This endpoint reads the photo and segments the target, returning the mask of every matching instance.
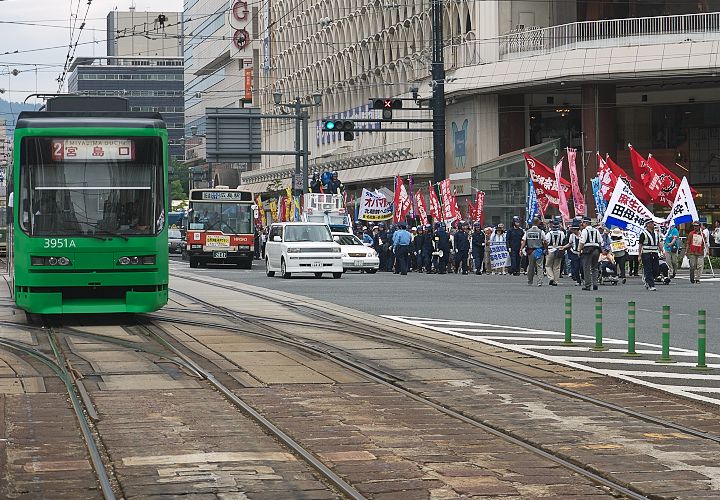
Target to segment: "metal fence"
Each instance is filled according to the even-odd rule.
[[[720,39],[720,12],[708,13],[607,20],[578,22],[544,28],[536,27],[519,27],[509,33],[500,36],[499,53],[501,59],[511,59],[514,55],[543,54],[564,50],[587,47],[614,47],[641,44],[691,40]],[[489,43],[486,40],[468,43]]]

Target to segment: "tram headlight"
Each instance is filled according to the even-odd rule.
[[[66,266],[70,264],[70,260],[66,257],[60,257],[59,259],[58,257],[57,263],[62,266]]]
[[[55,257],[49,257],[48,260],[48,264],[52,266],[53,266],[57,265],[58,261],[59,260]]]
[[[130,258],[130,263],[133,264],[139,264],[140,262],[140,258],[136,256],[134,256]]]
[[[125,256],[122,256],[118,261],[119,264],[122,265],[129,265],[131,261],[129,257]]]
[[[71,265],[71,260],[68,258],[63,256],[59,257],[51,256],[52,257],[40,256],[31,256],[31,266],[56,266],[58,265],[63,266],[67,266]]]
[[[128,265],[156,265],[156,256],[151,255],[149,256],[123,256],[118,259],[118,264],[123,266]]]

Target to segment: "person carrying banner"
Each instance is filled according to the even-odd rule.
[[[528,286],[532,286],[535,276],[537,276],[537,286],[542,286],[543,274],[542,265],[543,261],[543,257],[546,251],[545,232],[539,227],[540,221],[539,217],[534,217],[531,226],[525,233],[522,240],[521,248],[521,252],[526,251],[528,259],[528,269],[527,273],[528,279]]]
[[[525,233],[523,229],[520,227],[521,221],[520,216],[513,216],[512,223],[512,227],[507,231],[506,238],[506,242],[510,257],[510,273],[516,276],[520,275],[520,250],[522,242],[522,239]]]
[[[507,236],[505,232],[505,227],[503,223],[499,223],[497,226],[490,239],[491,245],[501,243],[506,246],[507,244]],[[496,269],[498,270],[493,269],[492,273],[495,274],[505,275],[507,267],[503,266]]]
[[[671,274],[671,278],[675,278],[676,272],[678,267],[679,237],[679,232],[675,224],[668,229],[663,242],[663,252]]]
[[[574,219],[571,224],[568,234],[566,238],[564,247],[570,260],[570,274],[576,286],[582,285],[582,277],[581,254],[579,249],[581,220]]]
[[[549,280],[549,286],[557,286],[560,274],[562,260],[564,259],[564,246],[563,241],[565,238],[565,234],[560,227],[560,221],[557,217],[552,220],[551,230],[546,234],[545,239],[547,250],[547,255],[545,263],[545,267]]]
[[[694,284],[699,283],[704,269],[704,260],[707,250],[707,241],[705,237],[703,229],[699,222],[692,222],[692,230],[687,237],[687,243],[686,254],[688,258],[690,270],[690,282]]]
[[[581,254],[581,260],[583,269],[584,281],[584,285],[582,289],[587,291],[591,289],[598,290],[598,263],[600,252],[600,248],[602,241],[602,237],[599,231],[591,225],[591,220],[587,217],[583,218],[579,247]]]
[[[622,231],[618,228],[614,228],[610,234],[610,248],[617,266],[620,278],[624,285],[626,282],[626,275],[625,264],[627,260],[627,246]]]
[[[644,230],[640,233],[639,240],[639,251],[643,267],[645,288],[650,291],[656,291],[655,284],[655,278],[659,273],[659,256],[658,256],[660,237],[655,228],[653,219],[647,219]]]

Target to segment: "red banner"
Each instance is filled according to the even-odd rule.
[[[393,221],[396,222],[404,221],[407,214],[409,213],[411,205],[411,201],[405,188],[402,178],[397,175],[395,185],[394,208],[394,216]]]
[[[670,207],[672,207],[676,194],[681,182],[679,178],[657,160],[650,154],[646,160],[629,144],[632,164],[635,176],[642,184],[651,198],[651,202],[661,204]],[[691,188],[691,191],[694,196],[698,193]]]
[[[474,221],[479,222],[484,226],[484,199],[485,193],[482,191],[478,191],[476,194],[476,202],[475,207],[476,209]]]
[[[454,221],[457,217],[459,212],[455,198],[452,192],[449,179],[445,179],[439,183],[440,192],[442,200],[442,221]]]
[[[580,187],[576,167],[576,150],[574,149],[567,148],[568,161],[574,207],[574,212],[576,217],[583,216],[586,214],[586,206],[583,191]]]
[[[475,220],[476,208],[469,199],[467,199],[468,211],[468,220]]]
[[[609,200],[615,185],[616,180],[619,178],[623,180],[630,188],[637,198],[644,204],[648,204],[652,202],[652,197],[641,183],[630,177],[625,170],[618,165],[608,156],[606,161],[599,160],[606,170],[607,172],[606,177],[610,180],[611,184],[608,185],[608,190],[603,189],[603,193],[606,200]],[[602,175],[600,181],[604,183]]]
[[[525,159],[536,193],[539,207],[544,215],[549,205],[558,206],[560,203],[558,191],[558,183],[555,177],[554,171],[525,152]],[[570,190],[570,182],[561,178],[561,185],[566,197]]]
[[[429,190],[430,210],[430,214],[433,218],[434,221],[441,221],[442,219],[441,206],[434,187],[433,187],[431,182],[429,182]]]
[[[421,224],[426,225],[428,224],[428,220],[426,206],[420,190],[418,190],[414,196],[417,214],[420,218]]]
[[[558,193],[559,205],[558,205],[560,213],[564,222],[570,222],[570,215],[567,200],[565,194],[563,190],[559,190]],[[562,182],[562,178],[563,158],[557,164],[554,169],[555,177],[558,184]],[[576,217],[578,214],[577,205],[575,209],[576,213]]]

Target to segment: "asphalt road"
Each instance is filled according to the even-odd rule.
[[[640,278],[629,278],[626,285],[600,286],[599,291],[583,291],[565,277],[557,287],[543,286],[528,286],[526,276],[474,275],[430,275],[414,273],[404,276],[382,273],[374,274],[346,273],[341,280],[330,276],[319,279],[309,276],[299,276],[288,279],[266,277],[263,263],[256,260],[251,271],[220,266],[194,270],[198,275],[221,278],[324,300],[378,315],[397,315],[439,319],[451,319],[501,325],[564,331],[564,294],[573,294],[574,332],[594,336],[594,310],[596,297],[603,297],[603,320],[605,337],[626,339],[628,301],[636,301],[638,342],[659,344],[663,305],[671,305],[671,346],[692,349],[697,348],[697,310],[707,310],[708,352],[720,353],[720,272],[717,281],[707,280],[692,286],[687,279],[676,278],[669,286],[658,285],[656,292],[646,292]],[[173,257],[171,267],[189,268],[187,263]],[[710,278],[707,268],[705,278]]]

